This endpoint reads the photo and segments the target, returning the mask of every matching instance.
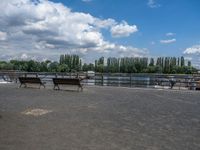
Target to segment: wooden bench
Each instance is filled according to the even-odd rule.
[[[77,78],[53,78],[54,90],[56,89],[56,86],[59,91],[60,89],[59,85],[77,85],[78,87],[78,92],[80,87],[82,92],[83,88],[81,84],[81,79]]]
[[[45,89],[45,84],[44,86],[45,82],[42,82],[40,78],[36,77],[20,77],[18,78],[20,82],[20,86],[19,86],[20,88],[23,84],[26,88],[27,86],[27,84],[39,84],[39,86],[40,84],[39,89],[42,85]]]
[[[198,81],[196,81],[196,90],[200,90],[200,80]]]

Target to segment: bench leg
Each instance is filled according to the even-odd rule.
[[[20,89],[22,86],[23,84],[25,88],[26,87],[28,86],[24,83],[21,83],[19,87]]]
[[[19,89],[20,88],[21,88],[23,84],[25,88],[26,87],[27,87],[26,83],[20,83]]]
[[[77,92],[79,92],[80,85],[79,87],[78,85]]]
[[[22,84],[21,82],[19,88],[21,88]]]
[[[82,92],[83,90],[83,89],[82,85],[79,85],[78,92],[80,87]]]
[[[60,88],[58,84],[55,84],[53,89],[55,90],[60,90]],[[56,88],[57,86],[57,89]]]
[[[45,89],[45,85],[41,83],[39,89],[42,85]]]

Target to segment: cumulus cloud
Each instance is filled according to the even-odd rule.
[[[183,53],[186,54],[200,54],[200,45],[194,45],[194,46],[187,48],[186,49]]]
[[[160,43],[165,44],[170,44],[176,42],[176,39],[174,37],[173,39],[161,40],[160,39]]]
[[[147,5],[151,8],[157,8],[162,6],[155,1],[157,0],[148,0]]]
[[[103,20],[96,18],[95,19],[95,26],[97,26],[99,28],[103,28],[107,29],[115,25],[117,25],[117,22],[115,20],[110,18]]]
[[[147,52],[142,49],[136,48],[128,46],[118,45],[110,42],[106,40],[101,31],[103,29],[109,32],[110,31],[113,37],[117,37],[128,36],[138,30],[136,25],[130,25],[126,22],[118,22],[111,18],[106,19],[102,19],[98,18],[86,13],[74,12],[69,8],[60,3],[56,3],[46,0],[1,0],[0,9],[5,11],[0,12],[0,52],[8,54],[4,55],[1,55],[0,58],[10,58],[16,56],[20,58],[25,53],[28,57],[26,58],[36,58],[40,59],[42,55],[44,58],[55,59],[61,54],[66,53],[75,53],[79,54],[83,56],[89,56],[89,53],[104,53],[109,54],[116,53],[116,54],[121,52],[121,46],[125,47],[125,48],[136,56]]]
[[[122,45],[117,45],[116,48],[118,51],[117,56],[124,57],[128,57],[126,56],[131,57],[143,57],[147,56],[148,52],[149,51],[145,48],[142,49],[142,52],[140,48],[135,48],[131,46],[126,47]]]
[[[186,58],[190,58],[191,62],[192,60],[192,65],[197,68],[200,69],[200,45],[198,44],[196,45],[194,45],[185,49],[183,52],[183,54],[185,57]]]
[[[137,26],[135,25],[128,25],[127,22],[123,21],[122,23],[112,26],[111,31],[113,37],[126,37],[133,33],[138,31]]]

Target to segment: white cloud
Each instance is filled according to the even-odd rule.
[[[48,48],[49,49],[54,49],[55,47],[55,45],[46,43],[46,41],[41,41],[37,43],[36,42],[35,47],[36,49],[40,49],[40,50]]]
[[[187,54],[200,54],[200,45],[195,45],[193,46],[188,48],[182,53]]]
[[[95,25],[99,28],[107,28],[111,27],[118,24],[117,23],[114,19],[109,18],[109,19],[102,20],[98,18],[96,18],[94,22]]]
[[[167,35],[165,36],[173,36],[177,34],[170,32],[165,34]]]
[[[157,8],[162,6],[155,1],[157,0],[148,0],[147,5],[151,8]]]
[[[30,60],[43,61],[47,60],[47,58],[40,56],[32,54],[22,53],[20,53],[14,56],[9,56],[9,60],[17,59],[18,60]]]
[[[191,58],[187,60],[191,60],[192,61],[192,65],[197,68],[200,69],[200,45],[196,44],[198,45],[194,45],[190,47],[185,49],[183,52],[184,57],[187,58]]]
[[[176,39],[174,38],[172,39],[164,40],[160,40],[160,43],[164,44],[168,44],[176,42]]]
[[[84,2],[91,2],[93,0],[81,0]]]
[[[117,49],[118,52],[117,56],[124,57],[128,57],[126,56],[131,57],[146,57],[148,54],[148,50],[146,48],[142,48],[142,52],[140,48],[135,48],[131,46],[127,47],[126,47],[122,45],[117,45],[115,49]]]
[[[111,31],[112,36],[115,37],[126,37],[133,33],[138,31],[137,26],[135,25],[128,25],[127,22],[123,21],[122,23],[112,26]]]
[[[183,58],[188,61],[192,61],[194,59],[191,57],[190,57],[187,56]]]
[[[7,38],[7,33],[5,32],[1,32],[0,30],[0,41],[5,41]]]
[[[72,10],[60,3],[56,3],[46,0],[10,0],[12,1],[5,0],[1,0],[0,9],[5,11],[0,12],[0,29],[3,31],[0,31],[0,53],[6,53],[6,55],[1,55],[0,58],[9,58],[17,56],[20,58],[22,54],[26,54],[28,57],[26,58],[39,58],[43,57],[56,60],[60,54],[67,53],[75,53],[80,54],[84,56],[90,56],[89,53],[96,55],[97,51],[99,53],[113,54],[111,53],[121,53],[120,45],[115,44],[110,42],[106,40],[101,31],[103,29],[109,32],[109,30],[114,37],[119,37],[128,36],[138,30],[136,25],[129,25],[125,21],[120,23],[111,18],[106,19],[102,19],[98,18],[86,13],[76,12],[70,11]],[[147,52],[143,49],[141,49],[128,46],[124,46],[127,50],[134,53],[134,55],[139,55]]]
[[[21,55],[21,59],[26,60],[28,59],[28,55],[24,53]]]

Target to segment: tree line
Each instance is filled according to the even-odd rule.
[[[97,60],[96,59],[94,64],[87,64],[85,63],[82,68],[83,71],[87,71],[91,70],[96,72],[105,73],[156,73],[175,74],[187,74],[196,73],[197,69],[193,67],[192,66],[191,61],[187,61],[187,64],[183,56],[181,57],[158,57],[157,59],[144,57],[124,57],[122,58],[110,57],[106,59],[102,57]]]
[[[11,60],[8,62],[4,61],[0,61],[0,70],[15,70],[31,72],[66,72],[81,71],[82,65],[81,60],[78,55],[60,55],[60,57],[59,62],[55,61],[46,60],[41,62],[33,60],[26,61],[22,60]]]
[[[0,70],[15,70],[31,72],[65,72],[88,71],[93,71],[103,73],[154,73],[177,74],[189,74],[197,72],[197,68],[192,67],[191,61],[187,61],[187,65],[184,57],[158,57],[157,59],[151,58],[150,59],[145,57],[142,58],[138,57],[126,57],[120,58],[112,57],[106,58],[102,57],[98,59],[93,63],[86,63],[82,64],[82,62],[81,58],[77,55],[71,55],[67,54],[65,55],[60,55],[60,57],[59,62],[55,61],[46,60],[41,62],[32,60],[27,61],[21,60],[11,60],[8,62],[4,61],[0,61]]]

